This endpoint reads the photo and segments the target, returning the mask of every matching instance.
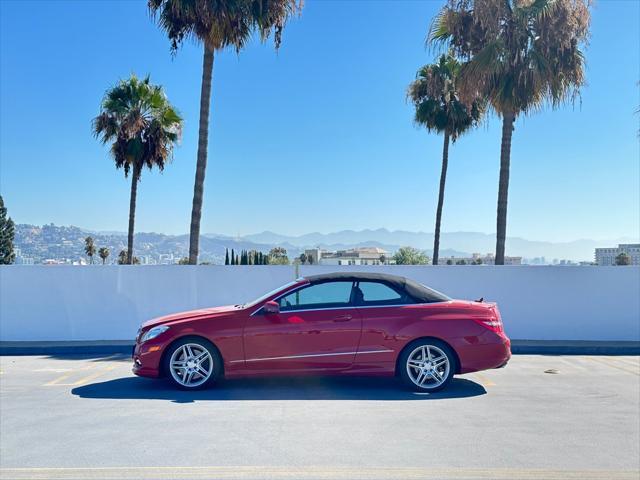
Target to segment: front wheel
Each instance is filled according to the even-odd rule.
[[[400,375],[405,384],[414,390],[424,392],[434,392],[445,388],[452,378],[456,370],[456,358],[450,347],[439,340],[419,340],[411,344],[402,352],[399,365]]]
[[[171,381],[180,389],[193,390],[204,388],[214,382],[221,373],[221,361],[216,349],[211,343],[204,339],[197,338],[187,338],[180,340],[171,346],[165,357],[164,370]]]

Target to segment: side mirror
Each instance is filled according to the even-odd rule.
[[[263,307],[264,313],[268,315],[273,314],[279,314],[280,312],[280,308],[278,303],[274,301],[269,301],[265,303]]]

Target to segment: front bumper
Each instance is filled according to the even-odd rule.
[[[162,353],[164,350],[164,345],[155,343],[147,342],[143,344],[136,343],[132,355],[133,364],[132,368],[132,372],[136,375],[144,377],[157,378],[161,376],[161,367]]]

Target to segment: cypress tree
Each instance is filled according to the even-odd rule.
[[[225,248],[225,265],[229,265],[229,255],[228,248]]]
[[[231,254],[231,265],[235,265],[235,253],[233,248],[232,247]]]
[[[12,264],[15,259],[15,254],[13,248],[13,244],[15,233],[15,226],[13,220],[9,217],[7,217],[7,211],[2,196],[0,196],[0,264]]]

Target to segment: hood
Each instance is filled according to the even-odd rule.
[[[212,308],[199,309],[177,313],[155,318],[147,321],[142,324],[141,328],[144,329],[154,326],[168,323],[176,321],[195,319],[203,317],[209,318],[223,314],[238,311],[240,307],[232,305],[231,305]]]

